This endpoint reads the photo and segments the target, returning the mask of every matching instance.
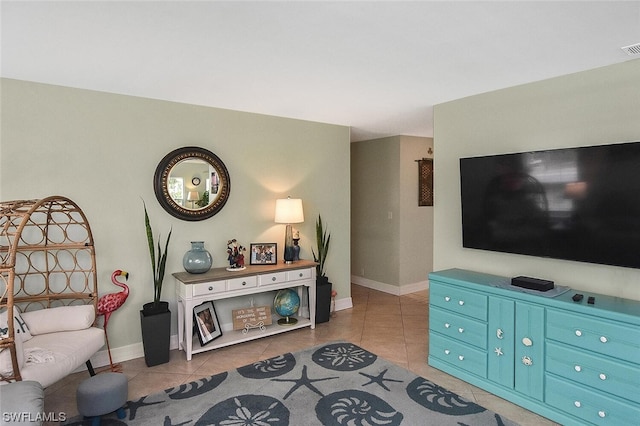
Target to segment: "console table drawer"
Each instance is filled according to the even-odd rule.
[[[199,296],[216,293],[222,292],[226,291],[226,281],[217,281],[215,282],[211,282],[196,284],[193,285],[193,297]]]
[[[583,420],[597,425],[626,425],[631,424],[640,417],[640,406],[610,397],[573,384],[567,381],[559,379],[553,376],[546,375],[545,398],[546,403]]]
[[[260,286],[275,284],[287,281],[287,272],[278,272],[276,273],[266,274],[258,276],[258,281]]]
[[[464,344],[456,342],[449,338],[434,333],[430,333],[429,338],[429,354],[432,356],[476,375],[486,378],[487,364],[487,359],[486,352],[476,349]]]
[[[640,383],[640,368],[615,360],[601,356],[597,356],[552,342],[547,342],[546,361],[546,371],[612,394],[635,401],[640,403],[640,394],[637,390]]]
[[[454,312],[462,314],[485,321],[487,320],[488,304],[488,297],[485,295],[459,288],[456,288],[450,285],[445,286],[435,281],[430,281],[429,288],[429,299],[431,304]]]
[[[472,345],[486,350],[487,344],[487,324],[458,315],[451,312],[432,307],[429,312],[429,323],[431,330]]]
[[[312,270],[310,269],[303,269],[299,270],[289,271],[287,273],[287,280],[290,281],[306,279],[310,279],[312,275]]]
[[[227,290],[240,290],[240,289],[256,287],[257,285],[256,276],[249,276],[247,277],[241,277],[227,280]]]
[[[585,349],[590,350],[635,363],[640,363],[640,328],[629,325],[612,323],[604,319],[590,317],[583,315],[547,309],[547,338]]]

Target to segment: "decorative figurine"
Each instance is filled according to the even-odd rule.
[[[293,250],[293,261],[297,261],[300,260],[300,245],[299,247],[300,234],[298,230],[295,230],[293,234],[293,241],[294,245]]]
[[[126,271],[117,270],[113,272],[111,277],[112,283],[124,289],[123,291],[105,294],[99,298],[97,306],[97,315],[100,316],[100,315],[104,316],[104,325],[103,325],[110,363],[111,371],[117,372],[121,372],[121,366],[113,364],[107,332],[107,327],[109,319],[112,313],[124,304],[129,294],[129,289],[127,285],[117,280],[117,277],[123,276],[126,281],[129,275]]]
[[[244,270],[245,268],[244,252],[246,251],[246,248],[238,243],[236,239],[232,239],[227,241],[227,248],[228,258],[230,266],[226,268],[229,271],[235,271]]]

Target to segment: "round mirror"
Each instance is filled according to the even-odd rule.
[[[203,220],[213,216],[223,207],[227,200],[230,192],[230,179],[229,174],[223,162],[214,153],[199,147],[184,147],[175,150],[166,155],[157,166],[154,177],[154,190],[157,198],[162,207],[174,217],[184,220],[192,221]]]

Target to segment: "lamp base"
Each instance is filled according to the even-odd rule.
[[[284,256],[284,260],[286,264],[292,263],[294,259],[294,251],[293,236],[292,227],[291,223],[286,225],[285,234]]]

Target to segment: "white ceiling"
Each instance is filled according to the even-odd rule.
[[[476,94],[631,60],[620,48],[640,41],[640,1],[557,2],[553,1],[465,2],[458,1],[370,2],[336,2],[98,1],[1,1],[1,73],[4,77],[237,110],[351,126],[353,141],[396,135],[433,136],[432,105]]]

